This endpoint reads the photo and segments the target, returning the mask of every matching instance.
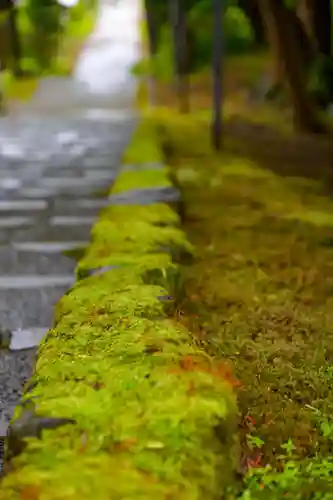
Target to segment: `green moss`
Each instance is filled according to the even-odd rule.
[[[119,266],[110,271],[81,280],[61,299],[56,308],[54,328],[50,330],[40,346],[32,387],[23,399],[35,398],[37,414],[70,417],[77,423],[44,432],[41,440],[32,437],[26,439],[27,446],[20,456],[11,461],[11,472],[3,479],[0,490],[0,500],[13,500],[25,498],[76,499],[181,500],[218,499],[224,488],[232,483],[238,456],[238,448],[236,436],[237,410],[236,400],[230,383],[213,360],[197,346],[187,328],[180,326],[169,317],[167,303],[160,299],[174,291],[180,270],[172,259],[172,250],[177,249],[194,252],[183,232],[178,229],[179,217],[165,204],[153,204],[148,207],[134,206],[111,206],[102,211],[100,220],[93,228],[91,242],[78,265],[77,274],[82,277],[91,269],[110,265]],[[139,128],[125,157],[135,163],[160,160],[161,154],[153,139],[150,143],[151,124],[148,120]],[[149,170],[142,172],[142,176],[131,173],[121,174],[116,190],[156,186],[167,179],[166,173]]]
[[[132,220],[140,220],[155,225],[171,225],[176,226],[180,224],[180,220],[178,214],[168,206],[162,203],[155,203],[148,206],[130,206],[110,206],[102,210],[100,214],[100,219],[106,219],[122,222],[125,226],[126,222],[130,224]]]
[[[120,173],[114,186],[112,189],[112,194],[116,194],[133,189],[161,187],[170,186],[172,185],[169,178],[168,174],[167,169],[143,169],[145,170],[132,171],[124,172]]]
[[[163,155],[160,148],[154,122],[151,119],[147,118],[141,121],[133,136],[132,140],[123,157],[123,164],[134,164],[136,165],[151,162],[163,162]]]
[[[332,491],[330,479],[332,464],[332,358],[328,355],[333,349],[332,320],[332,272],[333,246],[331,234],[333,205],[322,180],[309,179],[310,172],[315,175],[318,165],[326,160],[327,150],[321,151],[319,142],[302,152],[297,149],[298,142],[276,137],[271,143],[265,136],[254,151],[247,140],[248,157],[244,157],[243,136],[231,143],[226,132],[223,153],[215,154],[211,151],[189,151],[188,145],[194,143],[200,134],[200,124],[176,128],[167,120],[165,132],[173,161],[171,169],[191,169],[191,176],[178,176],[186,203],[184,227],[198,254],[195,265],[185,269],[186,292],[179,306],[183,312],[182,323],[191,325],[208,352],[213,356],[225,356],[232,362],[236,377],[243,383],[238,392],[238,401],[241,414],[253,418],[253,437],[260,437],[262,442],[257,452],[263,466],[267,464],[272,468],[250,471],[241,498],[309,498],[317,493],[320,499]],[[248,429],[240,431],[243,455],[252,459],[253,453],[248,445]],[[294,448],[292,457],[280,457],[287,450],[282,447],[291,439]],[[273,155],[283,151],[284,164],[272,166]],[[201,125],[201,135],[207,134],[206,128]],[[315,406],[316,418],[308,409]],[[311,167],[311,157],[316,159]]]
[[[122,224],[108,220],[99,220],[92,229],[93,251],[103,257],[107,256],[112,252],[116,254],[121,252],[126,253],[135,252],[137,256],[149,252],[155,252],[162,248],[166,249],[181,248],[191,252],[193,247],[187,241],[183,232],[176,228],[172,227],[157,227],[142,221],[131,221],[130,225],[124,227]]]
[[[46,432],[41,441],[31,437],[23,454],[13,462],[13,471],[3,480],[0,498],[17,498],[32,486],[39,492],[37,498],[146,498],[182,498],[186,499],[215,498],[220,488],[229,483],[235,463],[234,440],[236,407],[234,395],[228,382],[213,375],[213,371],[183,370],[177,367],[185,357],[194,356],[210,365],[211,360],[193,344],[189,332],[163,317],[163,305],[155,298],[162,290],[158,287],[142,285],[138,279],[135,285],[126,283],[121,272],[115,271],[101,277],[90,278],[75,287],[59,304],[60,313],[57,325],[47,336],[40,348],[35,377],[36,385],[28,396],[36,399],[38,413],[52,416],[65,415],[76,420],[77,425]],[[222,424],[225,439],[223,443],[216,440],[214,428]],[[107,467],[109,472],[102,476]]]
[[[286,216],[287,218],[301,221],[307,223],[305,222],[318,226],[333,226],[333,216],[331,213],[327,213],[323,211],[314,211],[311,210],[298,213],[292,213]]]

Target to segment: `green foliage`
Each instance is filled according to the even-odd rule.
[[[313,63],[310,69],[309,73],[308,88],[320,106],[324,108],[329,104],[333,102],[333,57],[318,56]]]
[[[333,459],[318,459],[306,460],[288,459],[287,456],[282,472],[277,471],[268,466],[264,468],[250,470],[245,481],[245,489],[238,498],[240,500],[307,500],[313,499],[324,500],[333,500]]]
[[[73,46],[75,39],[84,39],[92,29],[96,12],[97,2],[93,0],[88,4],[82,0],[79,0],[74,7],[67,9],[59,5],[56,0],[26,0],[19,4],[18,13],[18,28],[20,35],[22,46],[22,69],[32,75],[38,75],[46,71],[56,73],[61,70],[58,58],[65,40],[73,38]]]
[[[56,0],[28,0],[26,6],[26,12],[29,20],[34,29],[42,30],[44,33],[49,35],[58,33],[60,29],[61,23],[61,17],[62,9]]]
[[[212,9],[212,3],[207,0],[202,0],[198,2],[189,2],[188,7],[187,22],[190,34],[189,41],[190,67],[191,71],[196,71],[210,64],[212,56],[212,46],[213,42],[212,23],[213,16]],[[234,2],[229,2],[224,15],[223,26],[225,37],[225,50],[227,54],[232,54],[245,52],[252,47],[254,40],[253,31],[250,23],[243,11],[234,4]],[[174,70],[172,40],[171,30],[167,20],[159,27],[159,48],[153,60],[149,62],[146,60],[135,65],[132,72],[137,76],[150,75],[154,75],[163,81],[170,81]]]
[[[211,60],[213,38],[212,19],[212,11],[210,3],[204,2],[200,2],[192,9],[189,15],[189,25],[194,35],[196,42],[196,66],[209,64]],[[240,53],[248,50],[254,40],[252,28],[248,19],[244,13],[240,8],[231,5],[226,8],[223,25],[225,40],[225,52],[228,54]]]

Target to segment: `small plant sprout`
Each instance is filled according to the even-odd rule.
[[[286,451],[286,456],[290,458],[291,457],[293,456],[293,452],[297,449],[296,448],[293,443],[290,437],[287,442],[281,445],[281,448]]]
[[[333,440],[333,420],[329,417],[321,412],[320,410],[309,405],[305,406],[310,409],[314,414],[317,427],[320,429],[322,436],[329,440]]]
[[[264,441],[259,437],[251,435],[252,434],[248,434],[246,435],[247,439],[247,444],[248,446],[251,450],[255,448],[260,448],[264,445]]]

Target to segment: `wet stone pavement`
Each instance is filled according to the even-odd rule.
[[[38,344],[52,325],[54,305],[74,282],[75,261],[67,251],[84,249],[89,239],[91,227],[103,207],[112,202],[108,197],[109,188],[117,175],[122,155],[136,123],[132,105],[135,84],[129,70],[140,54],[139,32],[140,4],[138,0],[101,0],[95,29],[86,44],[71,78],[66,79],[49,77],[44,79],[30,102],[18,107],[0,119],[0,473],[3,465],[2,443],[15,407],[19,402],[23,386],[33,373]]]
[[[75,260],[65,255],[66,250],[82,249],[87,243],[92,225],[102,207],[108,203],[106,196],[107,190],[116,176],[122,154],[134,125],[131,117],[101,122],[91,119],[57,119],[43,116],[40,120],[28,118],[15,119],[15,129],[11,125],[9,117],[0,120],[0,337],[2,344],[0,351],[0,433],[6,432],[6,427],[21,394],[22,386],[31,375],[37,346],[51,324],[54,305],[74,281]]]

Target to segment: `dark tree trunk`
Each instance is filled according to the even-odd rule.
[[[148,34],[148,43],[149,57],[152,62],[158,50],[158,42],[159,28],[154,9],[153,0],[145,0],[145,12],[146,22]],[[150,102],[153,106],[157,102],[156,93],[156,83],[154,75],[149,75],[147,81],[149,89]]]
[[[13,66],[14,75],[19,76],[22,74],[20,65],[21,59],[21,47],[20,38],[17,27],[17,13],[16,9],[15,4],[12,0],[0,0],[0,12],[8,11],[8,25],[10,36],[10,42],[12,54]]]
[[[297,35],[295,24],[290,22],[289,12],[286,8],[282,0],[259,0],[259,5],[267,27],[267,32],[276,54],[278,54],[281,59],[283,73],[289,89],[294,115],[294,120],[295,128],[301,131],[319,133],[325,132],[325,126],[319,117],[317,108],[306,88],[306,69],[300,41]]]
[[[155,55],[157,51],[158,47],[158,34],[159,28],[154,11],[154,0],[145,0],[145,10],[146,20],[148,31],[149,45],[150,55]]]
[[[0,0],[0,11],[5,11],[10,9],[11,7],[12,9],[13,4],[12,0]]]
[[[251,23],[255,38],[256,45],[261,46],[265,45],[267,41],[265,34],[264,24],[256,0],[238,0],[238,4],[240,8],[244,11]]]
[[[21,46],[20,39],[17,27],[17,9],[13,6],[9,11],[9,23],[11,35],[11,41],[13,60],[13,71],[16,76],[22,76],[21,63]]]
[[[221,150],[222,142],[222,73],[223,43],[223,18],[224,8],[221,0],[213,0],[213,37],[212,64],[213,86],[212,92],[213,102],[212,139],[212,146],[217,151]]]
[[[316,39],[319,52],[326,56],[330,56],[332,52],[332,21],[331,4],[330,0],[313,0],[313,18],[314,34]]]
[[[189,66],[188,61],[187,38],[186,13],[182,0],[169,0],[170,4],[170,22],[172,31],[175,69],[175,87],[179,102],[179,109],[181,113],[188,113],[190,108],[189,99],[189,81],[188,72]]]

